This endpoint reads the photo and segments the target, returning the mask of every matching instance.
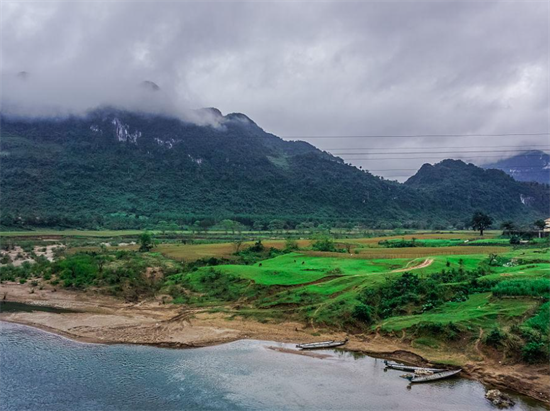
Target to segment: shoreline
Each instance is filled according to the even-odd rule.
[[[265,323],[219,314],[208,313],[204,310],[187,310],[180,306],[162,305],[157,301],[149,301],[136,304],[131,304],[97,293],[47,289],[30,291],[29,285],[12,284],[0,284],[0,295],[4,295],[4,301],[40,306],[79,310],[74,313],[56,313],[39,311],[25,312],[0,312],[0,321],[25,325],[83,343],[114,345],[119,344],[141,345],[175,349],[202,348],[247,339],[289,343],[350,338],[344,350],[377,358],[388,359],[418,366],[450,366],[462,368],[461,377],[478,381],[487,387],[503,389],[532,398],[550,406],[550,396],[547,392],[550,385],[550,373],[547,365],[532,367],[520,364],[514,365],[503,365],[491,362],[487,357],[477,362],[463,353],[444,353],[418,349],[402,342],[396,338],[389,338],[378,335],[348,335],[342,332],[315,329],[296,322]]]

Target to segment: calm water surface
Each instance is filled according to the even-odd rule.
[[[0,410],[106,410],[163,410],[397,410],[401,411],[450,410],[497,410],[484,397],[485,389],[481,384],[463,379],[455,379],[406,388],[409,382],[399,377],[400,371],[385,371],[382,360],[366,357],[356,359],[350,354],[332,351],[320,351],[332,357],[321,359],[272,351],[269,346],[292,347],[284,344],[260,341],[240,341],[220,346],[190,350],[176,350],[139,346],[83,344],[29,327],[0,322]],[[513,410],[546,410],[539,405],[516,397],[517,403]]]

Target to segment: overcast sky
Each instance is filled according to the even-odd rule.
[[[183,113],[190,108],[217,106],[223,113],[244,112],[266,130],[283,137],[303,139],[387,178],[403,180],[422,164],[450,157],[469,157],[472,162],[481,163],[512,155],[508,150],[550,147],[548,136],[425,138],[348,138],[344,136],[541,133],[549,131],[549,2],[435,2],[212,2],[2,2],[2,101],[34,115],[50,109],[78,112],[107,102],[132,108],[144,101],[160,109]],[[144,98],[136,85],[146,79],[162,87],[157,101]],[[475,152],[457,155],[458,151],[491,151],[487,154]],[[29,72],[26,80],[16,74],[22,71]],[[357,154],[391,152],[395,154]]]

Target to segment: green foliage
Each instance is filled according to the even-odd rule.
[[[65,287],[83,288],[94,283],[97,278],[98,271],[98,266],[95,262],[94,258],[90,255],[84,254],[77,254],[66,259],[59,261],[56,265],[54,269],[60,279]]]
[[[445,323],[429,322],[421,322],[412,327],[412,330],[416,336],[430,337],[434,337],[440,340],[446,341],[444,340],[450,341],[458,339],[460,335],[461,329],[456,325],[452,322]]]
[[[542,304],[536,314],[536,315],[526,321],[525,321],[524,325],[531,328],[536,330],[543,335],[548,336],[550,335],[550,302],[545,302],[547,303]]]
[[[411,311],[425,312],[433,309],[448,301],[467,301],[469,293],[482,291],[486,288],[478,282],[478,278],[484,274],[484,270],[467,271],[461,268],[457,269],[453,268],[449,270],[443,270],[426,278],[420,277],[408,271],[398,278],[388,278],[384,284],[377,288],[365,288],[359,297],[361,302],[374,306],[373,313],[379,318],[386,318],[392,316],[405,314]]]
[[[383,240],[378,243],[380,245],[387,248],[405,248],[422,246],[422,243],[417,243],[416,239],[413,238],[412,240],[403,240],[405,239],[397,240]]]
[[[264,245],[262,243],[261,239],[260,239],[256,241],[252,247],[251,245],[248,249],[248,251],[255,253],[260,253],[264,251],[265,249]]]
[[[362,323],[369,324],[371,324],[373,320],[373,309],[371,306],[361,303],[359,303],[359,304],[355,306],[353,313],[353,317],[358,321]]]
[[[540,219],[537,220],[533,223],[535,224],[533,224],[535,228],[539,230],[543,230],[545,228],[546,224],[544,220]]]
[[[532,364],[546,362],[548,358],[548,347],[544,343],[540,342],[528,342],[522,349],[522,357],[525,362]]]
[[[151,233],[150,233],[146,231],[141,234],[138,239],[139,245],[139,251],[142,252],[146,252],[150,251],[153,247],[154,246],[153,239]]]
[[[514,224],[513,221],[505,221],[501,223],[501,226],[500,226],[503,231],[503,235],[505,236],[510,234],[510,233],[516,229]]]
[[[316,251],[334,252],[338,251],[333,240],[331,238],[327,237],[323,237],[316,239],[312,244],[312,249]]]
[[[483,235],[483,232],[491,226],[493,222],[493,219],[488,215],[480,211],[476,211],[472,217],[470,224],[473,229],[476,230],[480,231],[480,234]]]
[[[495,296],[538,296],[548,298],[550,295],[550,279],[546,278],[527,278],[523,279],[504,280],[495,285],[491,290]]]
[[[288,238],[285,242],[285,244],[284,251],[288,252],[295,251],[299,249],[298,242],[295,240],[291,238]]]
[[[491,331],[485,338],[485,344],[497,348],[501,346],[506,338],[506,334],[501,330],[497,328],[495,328],[491,330]]]
[[[3,190],[1,226],[18,229],[32,227],[135,229],[160,229],[165,232],[187,225],[196,232],[206,232],[218,222],[227,220],[279,232],[306,222],[316,224],[319,230],[356,221],[373,228],[401,228],[462,227],[473,211],[481,208],[498,220],[511,219],[531,222],[546,215],[550,202],[547,186],[517,182],[497,170],[486,170],[458,161],[446,160],[434,166],[424,167],[404,184],[385,180],[346,164],[342,161],[303,142],[285,141],[265,132],[254,123],[227,116],[223,128],[203,127],[164,116],[145,115],[106,108],[78,117],[33,120],[1,117],[3,153],[1,182]],[[113,122],[115,118],[133,133],[140,133],[139,143],[119,141]],[[519,192],[533,200],[526,205],[521,202]],[[168,137],[175,139],[169,147],[160,143]]]

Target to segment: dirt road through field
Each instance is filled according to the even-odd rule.
[[[420,269],[428,267],[434,262],[434,259],[430,258],[427,258],[425,261],[420,264],[416,266],[403,268],[401,269],[394,270],[391,272],[403,272]]]

